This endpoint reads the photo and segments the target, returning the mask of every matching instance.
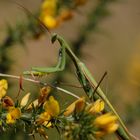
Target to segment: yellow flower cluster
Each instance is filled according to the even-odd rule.
[[[0,99],[2,104],[2,108],[6,109],[7,111],[8,109],[8,112],[6,116],[6,123],[8,124],[12,124],[16,122],[16,119],[19,119],[21,116],[21,112],[20,108],[16,108],[14,107],[14,103],[12,99],[8,96],[6,96],[6,93],[8,88],[8,84],[7,80],[3,79],[1,80],[0,81]]]
[[[28,110],[32,109],[33,105],[35,107],[43,106],[44,112],[42,112],[36,120],[37,125],[38,124],[42,124],[48,127],[50,127],[52,125],[50,121],[52,118],[53,117],[58,117],[56,116],[60,113],[60,109],[59,104],[57,100],[55,100],[53,96],[49,96],[50,91],[50,87],[48,86],[40,89],[40,94],[37,100],[33,101],[28,107],[27,105],[27,110]],[[4,96],[6,95],[6,91],[8,87],[8,84],[6,80],[1,80],[0,83],[0,88],[1,90],[0,95],[2,102],[2,107],[8,111],[6,117],[6,123],[8,124],[12,124],[16,122],[16,120],[20,118],[21,116],[21,109],[25,107],[26,107],[27,104],[29,100],[30,94],[31,93],[28,93],[22,98],[20,102],[19,107],[14,107],[14,103],[12,99],[8,96]]]
[[[107,134],[115,132],[118,128],[118,124],[116,123],[117,119],[118,118],[114,115],[113,115],[110,113],[101,114],[101,113],[104,109],[104,102],[100,99],[96,100],[95,102],[90,104],[86,106],[85,103],[85,98],[81,98],[77,100],[67,107],[66,111],[64,113],[65,116],[69,116],[70,115],[74,112],[78,113],[79,112],[85,109],[85,111],[92,115],[95,115],[96,118],[93,121],[93,125],[96,129],[96,131],[94,133],[95,136],[98,137],[102,137]]]
[[[60,113],[60,109],[58,101],[56,99],[55,100],[53,96],[49,96],[49,94],[51,90],[52,89],[48,86],[46,87],[44,87],[40,89],[40,94],[38,98],[29,105],[27,106],[27,110],[29,111],[33,109],[34,108],[32,107],[37,108],[41,106],[43,106],[43,110],[45,110],[40,114],[39,115],[36,120],[36,123],[39,125],[43,125],[47,127],[50,127],[52,125],[50,120],[54,117],[58,117],[56,116]],[[22,99],[20,103],[20,107],[22,108],[26,106],[30,96],[30,93],[27,93]]]
[[[102,111],[103,111],[104,107],[105,106],[103,101],[99,99],[94,102],[95,103],[90,104],[88,108],[90,109],[88,110],[89,112],[90,113],[94,115],[94,114],[99,113]]]
[[[40,93],[38,99],[37,99],[32,102],[31,103],[27,108],[29,110],[31,110],[34,105],[34,109],[35,108],[42,105],[43,103],[44,105],[44,103],[49,95],[49,94],[51,90],[52,89],[48,86],[46,87],[44,87],[40,89]],[[25,102],[27,100],[25,97]]]
[[[27,93],[21,100],[15,108],[15,104],[12,99],[8,96],[6,96],[6,93],[8,88],[8,84],[6,80],[2,79],[1,81],[0,79],[0,102],[2,106],[2,110],[6,111],[6,113],[5,120],[8,125],[14,124],[19,119],[23,116],[25,117],[24,111],[28,111],[27,112],[32,114],[32,110],[35,109],[40,109],[41,113],[37,114],[35,112],[35,119],[34,123],[37,127],[36,128],[36,132],[43,136],[43,137],[47,139],[48,137],[44,128],[44,126],[49,128],[53,126],[52,119],[59,118],[58,116],[60,113],[60,107],[58,102],[54,97],[50,95],[51,88],[49,86],[41,88],[40,91],[39,98],[34,101],[30,104],[28,105],[29,98],[31,93]],[[110,113],[101,114],[104,109],[105,104],[104,103],[101,99],[99,99],[92,103],[86,103],[85,99],[86,98],[82,97],[77,100],[67,107],[63,114],[64,114],[63,118],[69,116],[73,117],[72,113],[77,113],[76,115],[83,113],[83,115],[87,115],[89,120],[89,118],[91,118],[88,125],[91,125],[94,129],[93,133],[95,137],[99,138],[102,137],[107,134],[115,132],[118,128],[117,119],[118,118]],[[71,130],[77,130],[75,129],[71,129],[72,128],[77,128],[81,125],[77,123],[72,123],[70,128],[65,131],[69,132],[66,134],[70,134]],[[3,125],[1,119],[0,121],[0,125]],[[85,120],[81,120],[86,122]]]
[[[50,120],[54,117],[58,117],[56,116],[60,113],[60,109],[58,101],[52,96],[49,96],[51,89],[48,85],[47,87],[44,87],[40,89],[40,94],[38,98],[39,99],[37,99],[30,104],[28,105],[27,110],[29,111],[33,109],[34,108],[32,107],[37,108],[41,106],[43,106],[43,110],[45,110],[40,114],[39,115],[36,120],[36,123],[39,125],[43,125],[47,127],[50,127],[52,125]],[[23,97],[20,104],[21,107],[25,106],[27,103],[28,102],[30,93],[29,93]]]
[[[6,121],[7,124],[12,124],[16,122],[16,120],[20,118],[21,116],[21,109],[25,107],[29,101],[30,93],[28,93],[22,98],[20,102],[19,107],[15,107],[14,104],[13,100],[8,96],[6,96],[6,93],[8,88],[8,84],[7,80],[3,79],[1,80],[0,81],[0,99],[2,104],[2,108],[7,110]],[[53,96],[50,96],[48,100],[47,98],[50,92],[50,87],[48,86],[46,87],[41,88],[39,97],[38,98],[35,102],[36,102],[36,106],[33,107],[35,107],[43,105],[43,107],[45,111],[39,115],[38,119],[36,121],[37,123],[42,124],[48,126],[50,125],[51,127],[51,123],[48,124],[52,117],[56,117],[59,113],[60,112],[59,103],[55,100]],[[32,109],[32,105],[34,105],[34,102],[27,107],[28,111],[30,109]]]
[[[36,120],[37,124],[42,124],[47,127],[50,127],[51,126],[51,122],[49,121],[53,118],[51,117],[57,117],[59,115],[60,111],[60,109],[59,104],[57,100],[55,100],[53,96],[50,96],[48,100],[46,101],[45,102],[43,106],[43,107],[45,111],[39,115],[38,119]]]
[[[59,103],[58,102],[53,96],[49,96],[51,89],[48,85],[47,87],[40,88],[40,93],[38,99],[37,99],[30,104],[28,106],[29,96],[30,98],[30,93],[28,93],[24,96],[23,97],[19,103],[18,107],[14,107],[14,102],[11,107],[10,105],[9,107],[8,104],[11,104],[11,97],[7,98],[9,96],[4,97],[3,100],[4,102],[4,98],[6,101],[6,99],[8,100],[7,102],[5,101],[6,106],[8,106],[7,108],[8,112],[6,116],[6,123],[9,124],[14,124],[18,118],[19,119],[20,119],[22,115],[21,110],[22,109],[29,112],[28,113],[33,110],[33,108],[39,109],[40,107],[44,110],[43,111],[40,115],[36,114],[36,118],[34,123],[37,124],[36,132],[38,133],[46,139],[48,138],[48,137],[45,130],[42,126],[43,125],[47,127],[51,127],[52,125],[51,120],[53,117],[57,117],[59,115],[60,111]]]
[[[55,18],[57,5],[57,0],[45,0],[42,5],[41,9],[41,13],[40,18],[43,23],[50,29],[55,28],[57,25],[58,24]]]
[[[40,19],[44,24],[45,25],[50,29],[56,28],[56,27],[60,25],[63,21],[71,19],[73,16],[73,9],[65,6],[60,5],[63,7],[61,9],[60,7],[58,11],[58,5],[59,1],[57,0],[44,0],[41,7]],[[73,2],[76,7],[80,5],[84,5],[85,4],[87,0],[74,0]]]
[[[118,128],[118,124],[116,123],[117,119],[118,118],[110,113],[105,113],[107,114],[104,114],[100,116],[95,119],[94,124],[99,130],[95,132],[96,137],[101,137],[109,133],[111,133],[115,132]]]
[[[79,112],[82,111],[85,105],[85,98],[81,98],[77,100],[67,107],[65,112],[64,113],[65,116],[69,116],[70,115],[75,111]]]
[[[16,122],[16,120],[20,118],[21,116],[21,112],[20,108],[11,107],[10,109],[9,107],[9,112],[7,113],[6,120],[7,125],[8,124],[12,124]]]
[[[83,97],[81,98],[80,98],[72,103],[72,104],[67,107],[65,112],[64,113],[65,116],[67,116],[71,115],[74,111],[79,112],[81,112],[85,107],[85,98]],[[101,112],[102,110],[103,112],[104,106],[104,102],[102,100],[98,99],[97,101],[93,103],[88,105],[87,107],[86,105],[86,111],[87,111],[91,114],[96,114]]]

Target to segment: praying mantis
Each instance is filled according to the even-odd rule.
[[[117,117],[120,123],[120,124],[127,135],[129,140],[131,139],[130,133],[128,131],[126,127],[117,113],[108,99],[104,93],[98,85],[98,84],[95,80],[90,72],[83,62],[81,62],[79,58],[75,55],[66,41],[60,36],[56,34],[53,34],[51,40],[53,44],[56,41],[58,41],[60,45],[59,56],[58,62],[56,66],[54,67],[46,68],[48,67],[32,67],[32,69],[31,71],[27,71],[23,72],[24,75],[31,74],[31,73],[34,75],[40,75],[49,74],[57,72],[62,71],[65,69],[66,59],[66,54],[68,55],[74,64],[74,65],[76,69],[77,76],[79,81],[87,95],[90,99],[93,99],[95,93],[96,94],[108,105],[108,106]]]
[[[128,131],[126,127],[121,119],[106,96],[99,86],[99,85],[93,77],[92,75],[86,66],[73,52],[68,44],[61,36],[57,34],[53,34],[51,38],[52,43],[55,43],[53,42],[58,41],[60,45],[58,61],[57,65],[54,67],[32,67],[31,71],[25,71],[24,70],[23,75],[29,75],[40,76],[53,73],[62,71],[65,69],[66,61],[66,55],[68,55],[74,64],[74,65],[76,69],[77,77],[80,83],[88,97],[92,100],[93,100],[94,96],[94,94],[97,94],[108,106],[117,117],[119,122],[120,122],[121,127],[125,133],[126,135],[126,140],[131,140],[132,138],[131,134]],[[33,16],[31,12],[27,9],[21,5],[16,2],[15,3],[22,8],[26,13],[31,15],[32,16]],[[35,18],[40,24],[42,26],[48,31],[47,27],[37,18],[35,16]]]

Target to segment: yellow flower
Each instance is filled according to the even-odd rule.
[[[49,122],[51,119],[51,117],[49,113],[48,112],[44,112],[42,113],[41,113],[36,121],[36,122],[38,125],[42,124],[47,127],[50,127],[51,126],[51,122]]]
[[[118,129],[119,125],[115,123],[110,123],[112,124],[108,125],[106,129],[107,133],[112,133],[116,131]]]
[[[12,124],[16,122],[16,119],[19,119],[21,116],[21,110],[18,108],[13,107],[9,108],[9,113],[7,113],[6,118],[6,123],[8,124]]]
[[[91,104],[89,109],[89,113],[93,114],[100,113],[102,110],[103,112],[104,106],[104,102],[100,99],[96,100],[93,104]]]
[[[20,107],[22,108],[26,106],[29,100],[30,94],[31,93],[27,93],[22,99],[20,103]]]
[[[85,105],[85,98],[80,98],[67,107],[65,112],[64,113],[65,116],[69,116],[71,114],[75,111],[79,112],[82,111]]]
[[[7,80],[3,79],[1,80],[0,81],[0,99],[2,99],[6,94],[7,88],[8,90],[8,85]]]
[[[50,86],[46,86],[46,87],[41,88],[40,92],[41,96],[42,94],[48,96],[51,90],[51,87]]]
[[[48,96],[51,90],[51,87],[49,86],[45,87],[44,87],[40,89],[40,94],[38,100],[38,104],[41,105],[46,101],[46,99]]]
[[[42,5],[41,9],[40,20],[50,29],[51,29],[55,28],[58,24],[58,22],[56,18],[56,14],[57,4],[57,0],[45,0]]]
[[[36,122],[38,125],[42,124],[47,127],[51,127],[52,125],[51,121],[49,121],[53,118],[51,117],[56,117],[60,112],[59,102],[58,104],[57,100],[55,100],[53,96],[50,96],[48,100],[45,102],[43,108],[44,106],[45,112],[41,113],[37,119]]]
[[[57,100],[56,101],[52,95],[51,97],[50,95],[49,100],[47,100],[44,104],[44,108],[45,110],[49,115],[53,117],[57,116],[60,112],[60,108],[59,104]]]
[[[85,105],[85,98],[83,97],[79,99],[75,104],[75,110],[76,112],[80,112],[84,109]]]
[[[94,124],[98,126],[103,127],[105,126],[105,128],[108,124],[113,123],[117,120],[117,117],[115,115],[111,115],[111,113],[108,113],[104,114],[100,116],[95,119]]]
[[[65,112],[64,113],[65,116],[69,116],[70,115],[74,112],[75,108],[75,102],[72,103],[72,104],[67,107]]]
[[[72,7],[66,8],[68,6],[62,5],[61,4],[59,8],[59,0],[44,0],[41,7],[40,18],[40,19],[44,24],[45,25],[50,29],[56,28],[59,24],[60,26],[60,23],[66,20],[68,20],[72,18],[73,16],[72,10],[74,9],[70,8]],[[87,1],[88,0],[73,0],[75,1],[71,4],[74,4],[76,6],[84,5]]]
[[[42,22],[50,29],[52,29],[58,26],[58,22],[57,21],[55,17],[54,19],[54,17],[50,15],[47,15],[42,18]]]
[[[44,1],[41,8],[42,11],[41,12],[46,14],[44,15],[50,15],[54,16],[56,13],[57,4],[57,0],[44,0]]]
[[[118,124],[116,123],[117,119],[117,117],[116,116],[111,114],[112,113],[108,113],[104,114],[100,116],[95,119],[93,124],[98,128],[98,131],[95,132],[96,137],[101,137],[106,134],[115,132],[118,128]]]
[[[51,121],[46,121],[42,124],[48,128],[52,126],[52,125]]]
[[[29,107],[28,105],[27,110],[31,110],[34,106],[35,109],[39,104],[38,103],[38,99],[35,100],[29,104]]]

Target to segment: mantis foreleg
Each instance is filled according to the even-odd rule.
[[[60,50],[59,48],[59,53],[58,62],[56,66],[54,67],[47,67],[49,68],[45,67],[32,67],[32,70],[30,71],[25,71],[23,74],[27,75],[28,73],[30,76],[31,72],[33,75],[41,75],[42,74],[43,75],[52,73],[60,71],[63,71],[65,67],[66,59],[66,55],[65,46],[61,46]]]

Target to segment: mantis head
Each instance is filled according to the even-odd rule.
[[[52,36],[51,41],[53,44],[57,39],[57,34],[55,32]]]

